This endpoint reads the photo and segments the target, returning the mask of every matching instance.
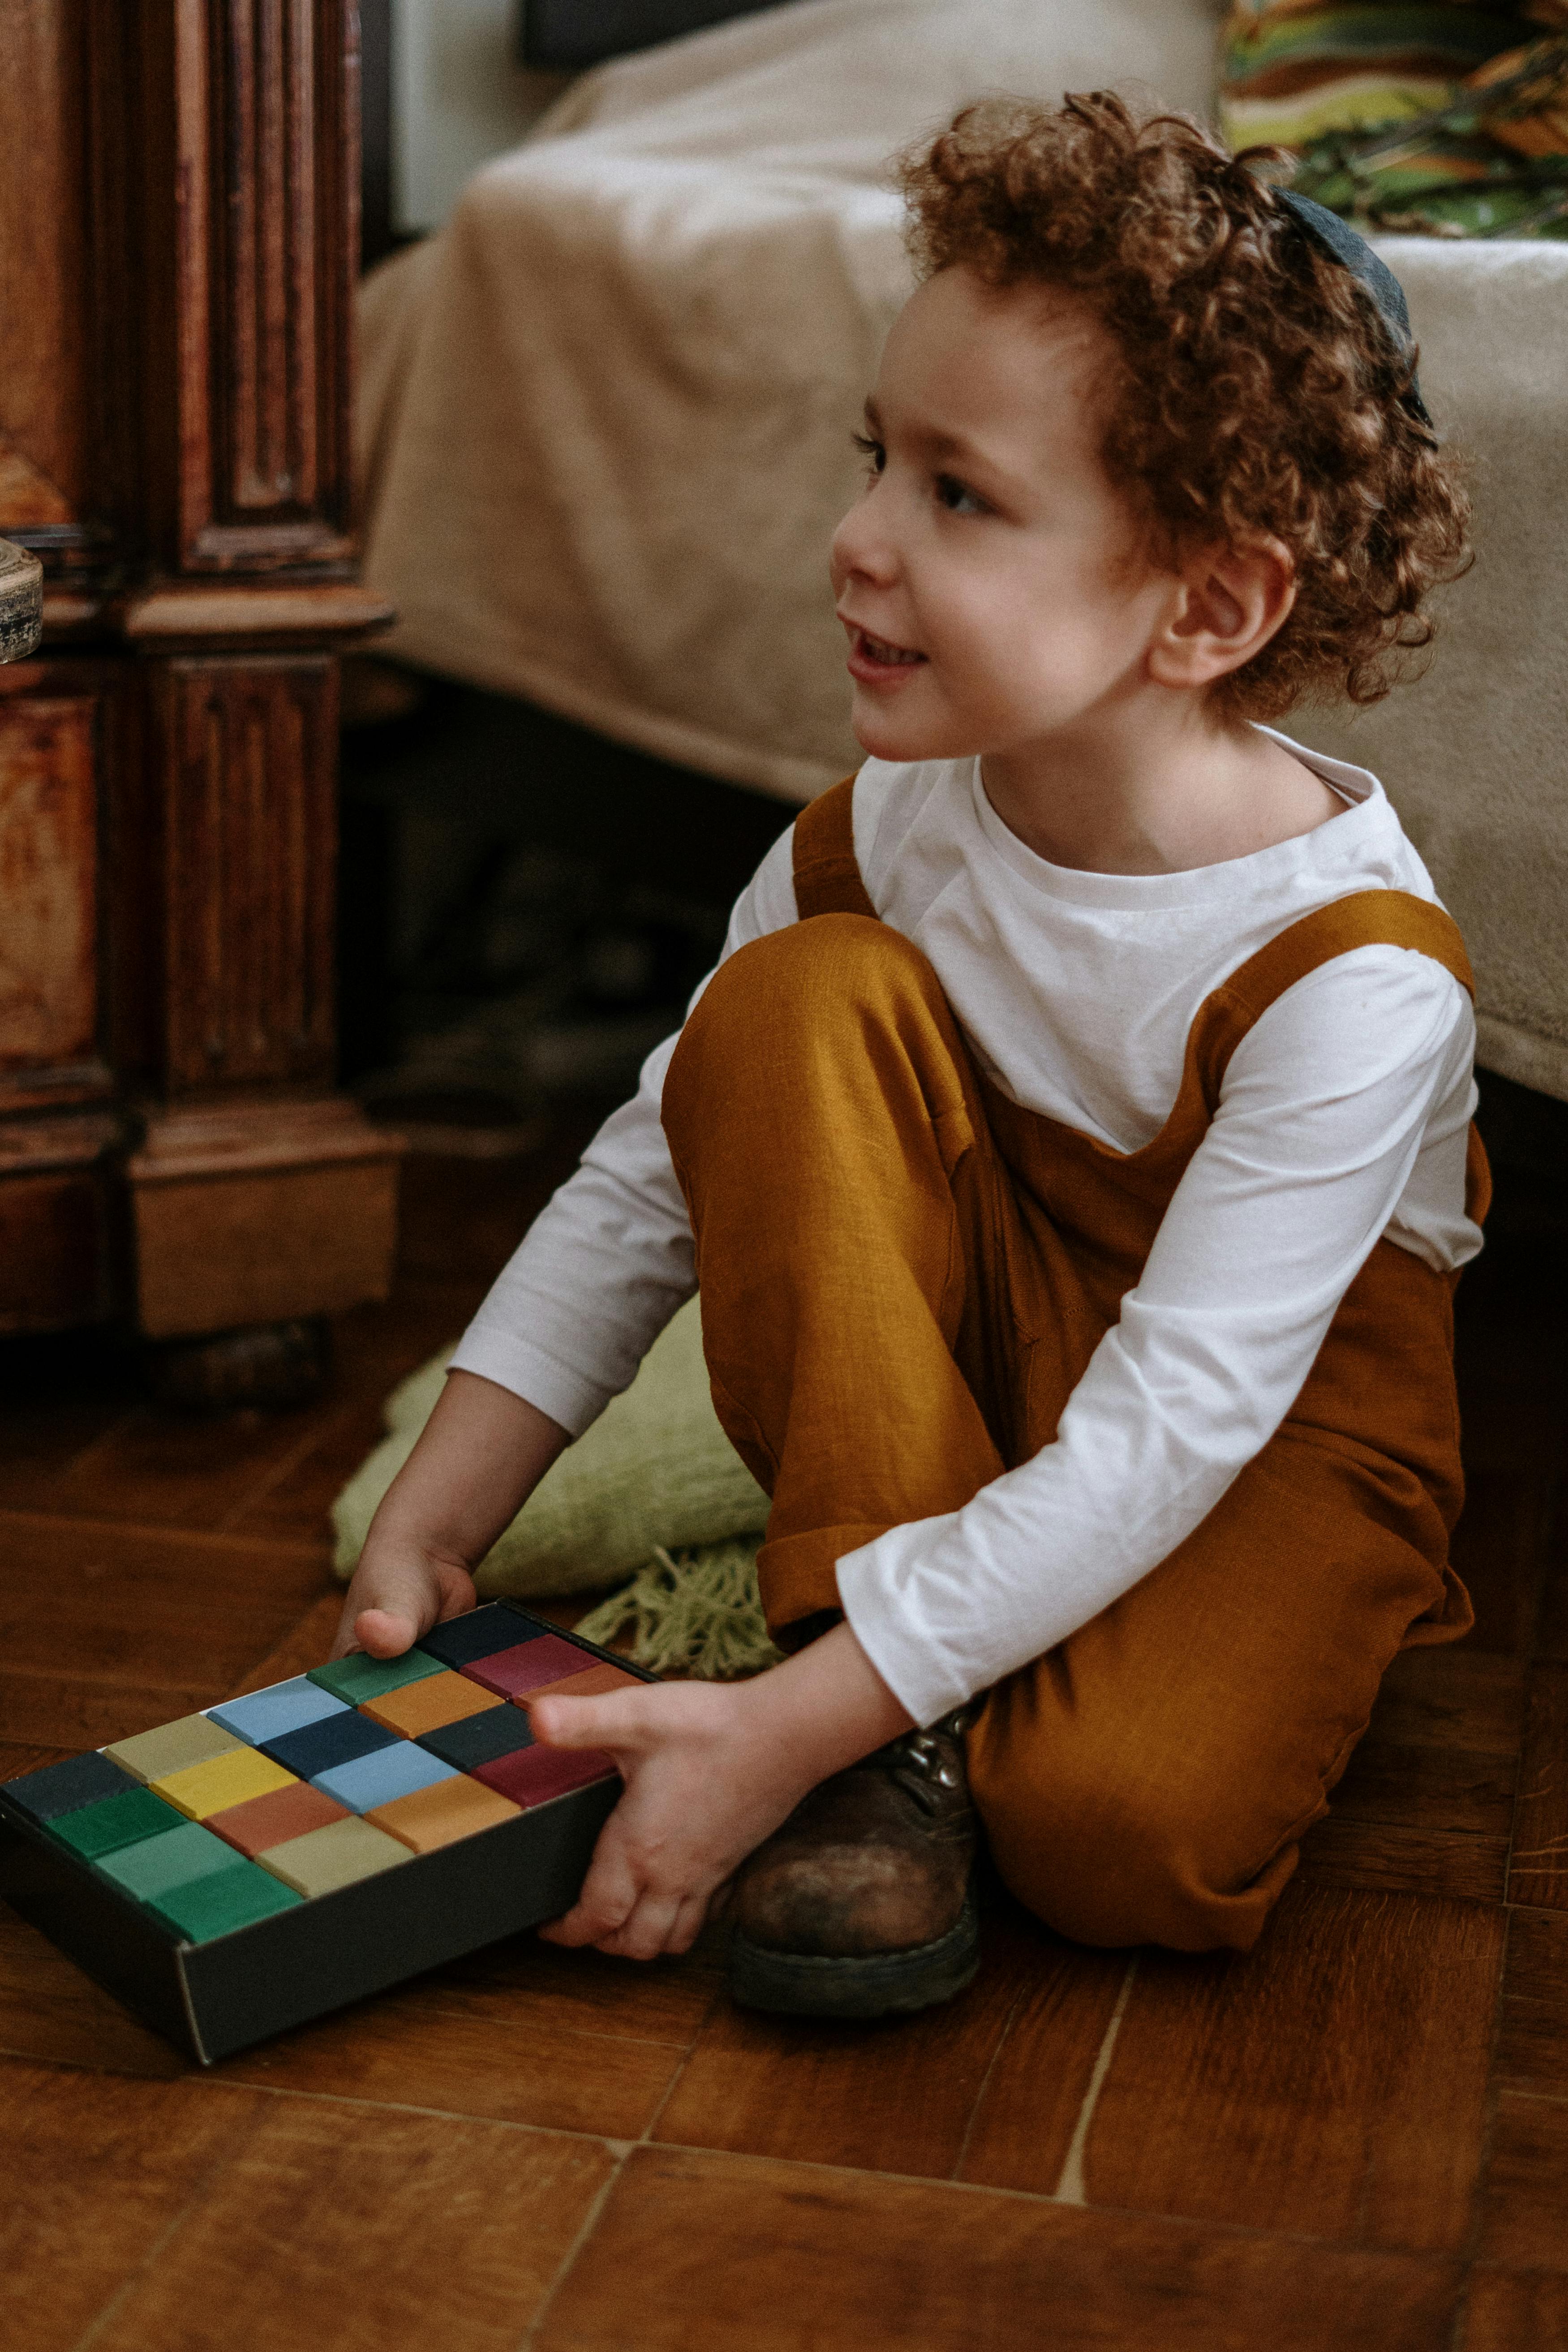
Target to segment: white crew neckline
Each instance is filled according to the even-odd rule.
[[[1026,885],[1055,900],[1089,908],[1147,911],[1226,900],[1273,890],[1304,874],[1356,863],[1368,833],[1381,826],[1387,802],[1381,784],[1372,772],[1310,750],[1272,729],[1256,729],[1295,757],[1348,804],[1342,811],[1308,832],[1238,857],[1165,875],[1125,875],[1062,867],[1038,856],[1008,827],[989,800],[982,782],[980,755],[967,761],[969,793],[977,824],[988,847]]]

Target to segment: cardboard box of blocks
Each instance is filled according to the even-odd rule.
[[[0,1893],[89,1973],[170,2039],[206,2063],[570,1908],[620,1784],[608,1755],[536,1746],[522,1700],[548,1690],[584,1696],[649,1677],[508,1602],[493,1602],[438,1626],[397,1661],[354,1655],[0,1786]]]

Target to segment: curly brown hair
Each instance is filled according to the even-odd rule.
[[[1361,282],[1315,244],[1258,173],[1286,160],[1264,148],[1234,158],[1191,118],[1165,114],[1140,121],[1114,94],[1098,91],[1049,109],[1009,99],[968,107],[945,132],[900,159],[911,256],[921,278],[959,264],[995,288],[1040,281],[1081,297],[1109,331],[1116,356],[1107,385],[1102,457],[1157,544],[1173,554],[1208,539],[1241,545],[1273,535],[1294,557],[1298,594],[1287,621],[1261,651],[1210,690],[1215,705],[1233,719],[1276,718],[1300,701],[1344,694],[1360,705],[1380,699],[1434,632],[1421,604],[1429,588],[1466,570],[1468,503],[1432,431],[1403,404],[1415,361],[1399,353]]]

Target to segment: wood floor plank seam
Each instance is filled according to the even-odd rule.
[[[347,2093],[306,2090],[292,2085],[267,2084],[252,2080],[230,2082],[224,2077],[206,2074],[190,2077],[200,2089],[258,2095],[279,2100],[295,2100],[344,2106],[374,2113],[406,2114],[466,2126],[479,2125],[500,2131],[547,2138],[563,2138],[604,2148],[614,2158],[640,2144],[566,2125],[531,2123],[514,2118],[422,2105],[412,2102],[366,2098]],[[93,2071],[70,2067],[67,2061],[36,2060],[29,2056],[28,2063],[58,2065],[70,2071]]]
[[[1084,2170],[1084,2157],[1095,2114],[1113,2062],[1116,2044],[1138,1971],[1138,1955],[1134,1954],[1128,1965],[1112,2014],[1108,2021],[1058,2179],[1049,2201],[1082,2207],[1089,2204]]]
[[[519,2341],[515,2352],[532,2352],[542,2329],[561,2290],[595,2234],[607,2201],[621,2179],[634,2148],[641,2143],[621,2143],[622,2153],[591,2203],[529,2326]]]

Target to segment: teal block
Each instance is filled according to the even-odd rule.
[[[355,1654],[310,1671],[309,1679],[352,1706],[447,1670],[441,1662],[414,1648],[400,1657],[387,1661],[376,1660],[364,1654]]]
[[[156,1903],[163,1895],[217,1872],[243,1865],[245,1858],[225,1841],[195,1822],[181,1821],[180,1825],[98,1862],[100,1874],[142,1903]]]
[[[214,1873],[166,1892],[152,1906],[159,1917],[190,1942],[198,1944],[217,1938],[298,1904],[303,1898],[264,1869],[241,1858],[235,1869]]]
[[[157,1835],[179,1824],[183,1818],[177,1811],[147,1789],[136,1788],[53,1820],[47,1824],[51,1835],[83,1859],[93,1860]]]

